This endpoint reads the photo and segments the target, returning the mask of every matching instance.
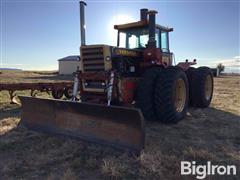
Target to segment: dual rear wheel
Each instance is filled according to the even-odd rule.
[[[172,66],[165,69],[158,67],[154,67],[146,71],[143,76],[139,83],[137,95],[137,106],[141,109],[144,116],[146,120],[155,120],[160,121],[164,123],[175,123],[179,121],[185,117],[187,112],[188,106],[190,101],[194,103],[196,107],[206,107],[210,104],[212,96],[213,88],[213,81],[210,69],[207,69],[204,67],[199,68],[192,73],[191,74],[191,79],[188,72],[185,73],[182,69],[176,66]]]
[[[187,76],[189,81],[190,89],[190,98],[189,105],[193,107],[198,107],[203,108],[208,107],[211,102],[213,94],[213,76],[211,70],[207,67],[200,67],[196,69],[194,68],[192,68],[187,71]]]

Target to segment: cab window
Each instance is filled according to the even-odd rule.
[[[148,32],[148,28],[137,28],[139,29],[134,28],[136,29],[130,29],[122,31],[119,32],[119,39],[118,46],[124,48],[135,49],[139,49],[146,48],[146,46],[148,42],[149,36]],[[160,30],[156,29],[156,38],[157,46],[159,49],[159,31]]]
[[[161,31],[161,46],[162,52],[169,52],[168,45],[168,36],[167,32]]]
[[[118,45],[119,47],[133,49],[141,49],[146,48],[146,46],[148,42],[149,37],[148,28],[136,28],[132,29],[129,29],[120,31],[118,37],[119,38]],[[161,30],[156,28],[155,33],[156,47],[159,48],[161,47],[163,53],[164,52],[169,52],[169,47],[168,42],[169,44],[168,36],[168,32],[164,31]]]
[[[140,47],[139,46],[139,38],[135,35],[133,34],[132,33],[128,39],[128,48],[132,49]]]

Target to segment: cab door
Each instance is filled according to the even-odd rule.
[[[160,36],[160,46],[162,53],[162,63],[163,63],[167,66],[173,65],[172,64],[173,54],[170,52],[169,47],[169,32],[163,31],[164,30],[159,30],[161,35]]]

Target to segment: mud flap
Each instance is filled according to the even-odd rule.
[[[21,123],[30,129],[42,132],[73,137],[92,142],[107,145],[133,153],[139,153],[144,148],[145,128],[143,115],[140,110],[133,108],[129,108],[114,106],[108,106],[102,105],[67,101],[59,100],[36,98],[20,96],[22,107]]]

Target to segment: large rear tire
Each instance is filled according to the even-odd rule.
[[[158,120],[164,123],[175,123],[179,121],[185,117],[187,112],[188,104],[189,92],[188,81],[185,72],[180,68],[176,66],[172,66],[163,70],[161,74],[159,75],[157,79],[157,83],[155,88],[154,101],[155,109]]]
[[[213,93],[213,75],[211,69],[207,67],[199,67],[198,69],[197,67],[195,74],[194,72],[193,80],[192,99],[192,103],[194,107],[199,107],[203,108],[208,107],[211,102]]]
[[[189,103],[188,105],[192,107],[193,105],[193,99],[192,101],[193,97],[193,93],[194,87],[193,81],[194,73],[196,72],[196,68],[192,67],[189,67],[187,71],[185,71],[187,76],[189,87]]]
[[[157,78],[160,73],[161,73],[162,69],[161,67],[154,67],[145,71],[141,80],[139,80],[137,91],[137,107],[141,109],[142,112],[145,119],[149,121],[152,121],[157,120],[156,111],[155,113],[154,106],[154,101],[153,103],[155,87]]]

